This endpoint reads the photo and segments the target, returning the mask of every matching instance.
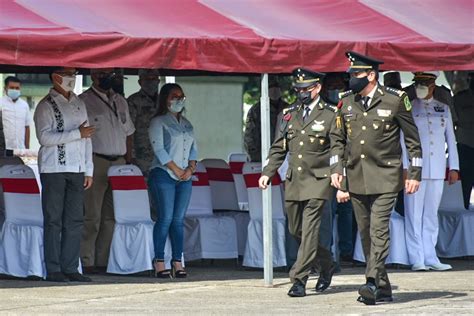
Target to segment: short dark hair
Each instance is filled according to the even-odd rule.
[[[14,76],[8,76],[4,81],[5,87],[11,82],[20,83],[21,85],[21,81],[18,77]]]
[[[163,85],[161,89],[160,88],[159,96],[158,109],[156,115],[157,116],[165,115],[165,114],[169,112],[168,106],[167,105],[167,101],[168,97],[173,89],[180,89],[182,92],[183,90],[180,85],[179,85],[175,83],[170,83]]]

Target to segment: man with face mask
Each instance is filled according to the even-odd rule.
[[[5,79],[5,95],[0,100],[0,106],[2,113],[2,121],[5,135],[6,149],[14,150],[15,149],[28,149],[30,141],[30,126],[31,120],[30,109],[26,101],[20,98],[21,94],[21,81],[16,77],[10,76]]]
[[[80,282],[91,282],[89,278],[78,273],[78,268],[83,217],[84,190],[88,190],[92,184],[93,167],[91,137],[96,129],[89,122],[85,104],[73,93],[76,77],[76,70],[72,68],[56,68],[50,75],[53,86],[48,95],[39,102],[35,110],[34,119],[38,140],[41,146],[38,157],[38,164],[42,187],[41,197],[44,220],[44,258],[47,275],[46,280],[53,282],[75,281]]]
[[[154,153],[149,140],[148,133],[149,125],[158,108],[158,89],[160,81],[158,69],[139,69],[139,83],[141,88],[139,91],[131,95],[127,100],[129,105],[130,115],[132,121],[136,128],[136,132],[134,134],[134,157],[137,164],[147,179],[148,174],[154,155]]]
[[[411,103],[403,91],[378,85],[378,68],[382,61],[350,51],[345,54],[351,63],[348,72],[352,75],[348,85],[351,90],[343,95],[338,106],[339,110],[336,119],[336,127],[331,134],[331,158],[330,158],[332,185],[341,190],[347,190],[350,194],[367,263],[366,274],[366,283],[360,287],[358,301],[371,306],[377,302],[392,300],[392,290],[384,264],[389,252],[389,220],[398,192],[405,186],[406,193],[411,194],[418,190],[421,174],[422,154],[418,132],[411,113]],[[405,183],[402,178],[402,151],[400,143],[400,134],[403,130],[404,137],[411,163]]]
[[[457,93],[454,97],[454,103],[455,111],[459,119],[456,126],[456,137],[459,156],[461,179],[463,193],[464,207],[469,210],[471,193],[474,183],[474,72],[470,72],[468,76],[468,88]]]
[[[452,95],[450,89],[443,85],[435,85],[433,96],[434,99],[439,101],[444,104],[447,104],[450,108],[453,118],[453,122],[456,126],[458,118],[454,110],[454,104]],[[408,96],[410,101],[412,101],[417,98],[416,90],[415,88],[415,84],[413,84],[401,89],[406,92]]]
[[[406,196],[405,203],[406,207],[405,218],[406,241],[410,264],[413,271],[426,271],[430,270],[441,271],[453,269],[450,265],[441,263],[437,256],[435,248],[438,238],[438,211],[443,191],[446,166],[449,167],[448,181],[450,185],[458,181],[459,162],[451,113],[448,105],[434,99],[435,81],[440,73],[436,71],[415,72],[414,80],[417,98],[413,102],[413,116],[418,129],[421,140],[424,160],[423,161],[422,181],[419,190],[415,194]],[[447,144],[448,154],[448,164],[446,165],[445,144]]]
[[[328,288],[335,270],[330,250],[323,247],[319,241],[319,233],[322,215],[334,191],[330,186],[329,159],[329,131],[334,128],[335,107],[328,104],[320,97],[321,83],[324,74],[301,68],[293,70],[294,86],[298,96],[298,101],[286,111],[283,120],[281,136],[274,141],[268,156],[268,162],[263,171],[259,183],[260,188],[265,189],[285,159],[288,153],[288,167],[285,184],[285,208],[288,220],[289,231],[300,243],[297,258],[290,272],[290,278],[293,284],[287,295],[293,297],[301,297],[306,295],[305,289],[310,271],[314,266],[319,265],[320,276],[316,286],[316,292],[322,292]]]
[[[248,112],[245,126],[244,141],[245,149],[252,162],[261,162],[261,125],[260,102],[258,102],[251,107]],[[275,127],[277,124],[278,116],[281,111],[289,105],[281,99],[281,89],[279,83],[275,77],[271,77],[271,81],[269,85],[270,111],[270,130],[271,140],[274,140]]]
[[[110,166],[131,163],[132,157],[132,135],[136,130],[130,117],[128,105],[126,99],[112,89],[115,74],[114,69],[92,69],[91,74],[93,83],[92,87],[79,96],[85,102],[91,124],[96,127],[96,132],[92,138],[94,169],[94,184],[91,189],[86,192],[84,208],[85,212],[84,228],[81,246],[81,257],[85,273],[91,273],[97,272],[98,268],[104,270],[108,263],[109,251],[115,222],[113,209],[112,194],[108,181],[107,172]]]

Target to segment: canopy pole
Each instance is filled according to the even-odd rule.
[[[265,286],[269,287],[273,286],[273,260],[272,226],[272,214],[271,183],[266,190],[262,190],[263,214],[263,235],[264,257],[264,278]],[[261,77],[261,98],[260,102],[261,108],[261,147],[262,169],[265,164],[271,143],[270,136],[270,104],[268,94],[268,74],[264,73]]]

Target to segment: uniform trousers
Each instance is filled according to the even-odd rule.
[[[289,231],[300,243],[296,261],[290,271],[290,278],[292,282],[300,281],[305,284],[309,275],[311,268],[317,265],[320,271],[329,271],[332,265],[332,258],[330,250],[322,247],[319,241],[319,231],[326,201],[317,198],[304,201],[285,201],[285,207],[287,214]]]
[[[398,192],[388,193],[368,195],[363,195],[351,193],[351,199],[361,239],[362,246],[366,260],[366,278],[373,281],[377,287],[381,289],[382,293],[388,295],[392,294],[390,282],[385,267],[385,261],[388,255],[390,242],[389,225],[390,217]]]
[[[107,173],[110,166],[117,165],[121,165],[125,164],[125,158],[119,158],[113,162],[101,157],[94,155],[93,160],[94,165],[93,184],[91,188],[85,192],[84,211],[84,226],[81,245],[81,254],[82,264],[86,267],[94,266],[103,267],[107,267],[111,241],[112,240],[115,223],[112,193],[109,183]]]
[[[438,214],[438,210],[441,200],[444,184],[444,179],[423,179],[420,184],[419,190],[415,194],[406,195],[405,200],[405,221],[406,241],[410,264],[425,265],[434,265],[440,263],[436,253],[435,247],[437,242],[439,229]]]

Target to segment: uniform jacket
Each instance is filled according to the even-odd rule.
[[[271,147],[267,164],[261,174],[272,177],[283,162],[288,152],[288,169],[286,173],[285,192],[285,200],[292,201],[303,201],[315,198],[330,200],[333,190],[330,185],[330,175],[329,164],[330,144],[329,133],[334,126],[336,109],[320,99],[312,110],[306,123],[303,123],[303,108],[302,104],[296,104],[288,110],[284,117],[284,121],[281,125],[282,131],[281,136],[277,138]]]
[[[400,131],[403,130],[406,145],[411,164],[408,173],[409,179],[421,180],[422,153],[418,131],[413,119],[411,111],[411,104],[404,92],[396,89],[385,87],[379,85],[367,110],[364,109],[360,96],[349,92],[345,93],[338,106],[339,108],[336,120],[336,127],[331,134],[331,157],[330,161],[332,173],[343,174],[344,164],[346,168],[348,190],[352,193],[359,194],[379,194],[393,192],[398,192],[404,187],[402,176],[402,151],[400,141]],[[347,161],[343,160],[345,151],[347,156]]]

